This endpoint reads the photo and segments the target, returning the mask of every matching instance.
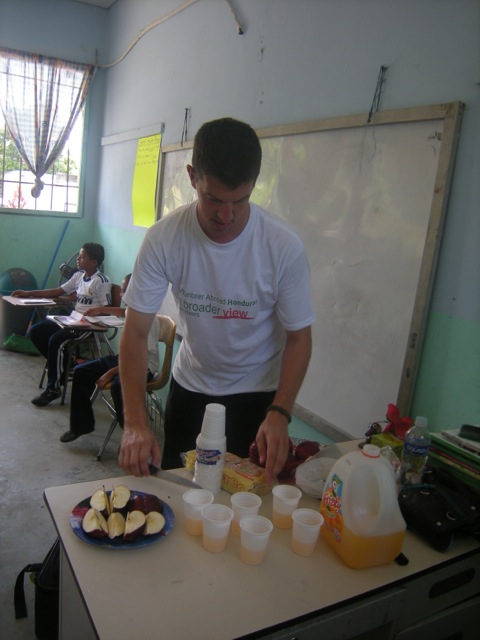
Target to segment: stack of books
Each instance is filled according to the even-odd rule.
[[[460,435],[460,429],[454,429],[438,432],[431,432],[431,443],[428,460],[429,466],[436,468],[449,473],[460,481],[470,486],[478,492],[480,492],[480,442],[462,437]]]

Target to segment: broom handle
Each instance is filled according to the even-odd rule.
[[[46,286],[50,273],[59,250],[67,229],[70,222],[70,220],[66,220],[65,224],[58,242],[55,251],[53,255],[49,266],[43,283],[41,288],[44,289]]]
[[[42,285],[41,290],[45,288],[51,271],[56,258],[70,222],[70,220],[67,220],[63,228],[61,235],[59,239],[54,253],[51,260],[45,277]],[[34,309],[29,323],[26,332],[27,334],[33,322],[36,313],[36,309]]]

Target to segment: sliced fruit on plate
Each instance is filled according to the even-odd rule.
[[[110,514],[107,521],[108,535],[111,540],[118,538],[123,537],[125,530],[125,518],[119,511],[115,511]]]
[[[110,506],[108,497],[104,486],[94,492],[91,497],[90,502],[90,506],[103,514],[106,519],[110,513]]]
[[[146,516],[146,520],[145,527],[143,531],[143,535],[148,536],[157,534],[161,532],[165,525],[165,519],[163,515],[157,511],[150,511]]]
[[[129,511],[137,510],[143,512],[145,515],[152,511],[162,512],[162,506],[161,501],[156,495],[150,494],[144,494],[140,495],[136,494],[131,500],[128,506]]]
[[[82,522],[82,527],[86,534],[94,538],[102,538],[108,536],[108,527],[107,522],[102,514],[99,510],[93,508],[89,508],[85,515]]]
[[[109,499],[110,507],[110,512],[119,511],[125,510],[130,499],[131,493],[128,487],[124,485],[118,485],[112,489]]]
[[[138,510],[134,510],[128,512],[125,523],[124,541],[130,542],[134,540],[142,533],[145,526],[146,520],[146,516],[142,511]]]
[[[150,494],[145,494],[144,499],[144,503],[145,513],[148,514],[151,512],[159,512],[161,515],[162,509],[162,504],[160,499],[156,495]]]

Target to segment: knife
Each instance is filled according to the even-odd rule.
[[[160,479],[170,482],[193,488],[200,488],[200,486],[191,480],[175,474],[171,472],[158,468],[151,464],[149,464],[149,470],[151,475]]]

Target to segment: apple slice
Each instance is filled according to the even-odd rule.
[[[103,514],[105,518],[108,518],[110,511],[110,506],[108,497],[104,487],[95,491],[92,495],[90,501],[90,506]]]
[[[107,521],[108,535],[111,540],[118,538],[123,536],[125,531],[125,518],[119,511],[115,511],[110,514]]]
[[[130,499],[131,491],[124,485],[119,485],[113,488],[110,494],[109,500],[110,504],[110,512],[121,511],[125,510]]]
[[[85,515],[82,522],[82,527],[86,534],[94,538],[102,538],[108,536],[108,527],[107,522],[101,512],[94,508],[90,508]]]
[[[146,520],[145,527],[143,531],[144,536],[154,535],[161,532],[165,525],[165,519],[163,515],[157,511],[150,511],[146,516]]]
[[[145,514],[149,514],[151,512],[157,512],[162,513],[162,504],[160,499],[156,495],[152,494],[146,494],[144,497],[144,510]]]
[[[145,526],[146,520],[145,514],[141,511],[137,510],[133,510],[128,513],[126,518],[125,525],[124,540],[127,542],[132,542],[137,536],[141,534]]]
[[[128,504],[128,511],[138,510],[142,512],[146,515],[151,511],[155,511],[162,512],[162,504],[160,499],[156,495],[152,494],[141,494],[143,495],[135,494]]]

